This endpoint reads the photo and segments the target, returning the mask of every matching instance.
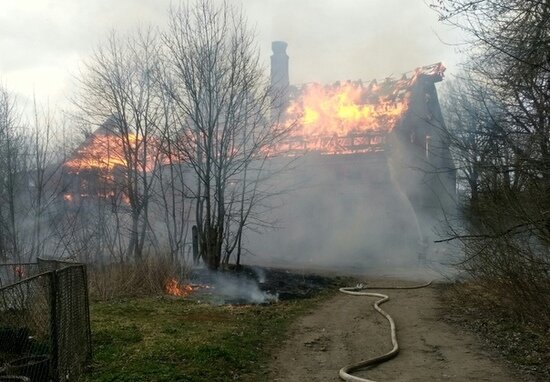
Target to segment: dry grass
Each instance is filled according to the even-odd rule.
[[[447,321],[465,328],[477,334],[513,365],[512,369],[519,370],[523,373],[531,374],[537,381],[550,381],[550,321],[550,317],[532,316],[519,316],[509,306],[514,303],[514,298],[503,293],[501,289],[486,283],[482,284],[477,282],[470,281],[447,286],[442,289],[442,299],[446,308],[444,316]]]
[[[92,300],[106,300],[123,297],[149,296],[156,295],[163,293],[166,282],[172,278],[183,279],[187,276],[189,269],[186,265],[169,259],[165,257],[151,257],[139,262],[112,263],[110,264],[93,264],[89,265],[88,272],[90,296]]]

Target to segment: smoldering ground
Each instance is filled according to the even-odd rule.
[[[341,279],[312,274],[311,272],[299,272],[285,269],[269,268],[254,266],[244,266],[237,272],[214,272],[203,267],[198,267],[193,270],[190,277],[190,282],[204,285],[209,288],[199,288],[190,297],[196,300],[200,300],[204,298],[211,303],[226,304],[269,304],[284,300],[291,300],[311,297],[323,291],[341,286]]]

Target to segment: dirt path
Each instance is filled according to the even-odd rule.
[[[390,301],[382,306],[395,320],[401,352],[396,358],[367,372],[361,372],[356,375],[380,381],[519,381],[497,360],[472,336],[439,320],[439,304],[434,286],[424,289],[379,291],[390,295]],[[288,340],[281,347],[272,362],[270,381],[339,381],[338,370],[344,365],[385,353],[391,348],[388,322],[372,308],[373,298],[339,294],[323,304],[317,309],[299,320],[294,326]],[[378,280],[376,285],[411,285],[411,283],[385,280]]]

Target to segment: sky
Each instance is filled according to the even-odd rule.
[[[267,68],[273,40],[285,40],[289,45],[287,52],[290,58],[290,81],[295,84],[310,82],[330,83],[337,80],[380,79],[412,70],[416,67],[442,61],[451,73],[456,72],[460,57],[453,45],[460,40],[458,32],[439,22],[436,13],[429,9],[424,0],[227,0],[231,3],[241,4],[256,35],[259,48]],[[0,0],[0,81],[21,99],[28,102],[35,94],[38,99],[55,105],[64,104],[74,88],[74,78],[79,72],[79,66],[112,30],[127,32],[140,25],[162,25],[166,23],[168,9],[172,0]]]

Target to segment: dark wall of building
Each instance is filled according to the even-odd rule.
[[[388,150],[390,167],[395,183],[407,197],[417,216],[422,234],[423,244],[426,248],[436,237],[440,224],[445,218],[445,214],[452,214],[455,205],[456,177],[447,140],[445,139],[444,124],[438,100],[435,84],[437,78],[426,76],[418,79],[411,89],[409,109],[394,130],[389,138],[390,146]]]
[[[384,153],[352,155],[320,155],[312,153],[296,160],[291,171],[276,178],[278,188],[285,190],[271,216],[276,222],[277,229],[248,235],[247,246],[255,255],[244,260],[281,266],[295,265],[300,266],[336,267],[365,269],[382,265],[401,265],[417,262],[420,237],[419,229],[415,214],[406,197],[396,185],[390,171],[388,160]]]

